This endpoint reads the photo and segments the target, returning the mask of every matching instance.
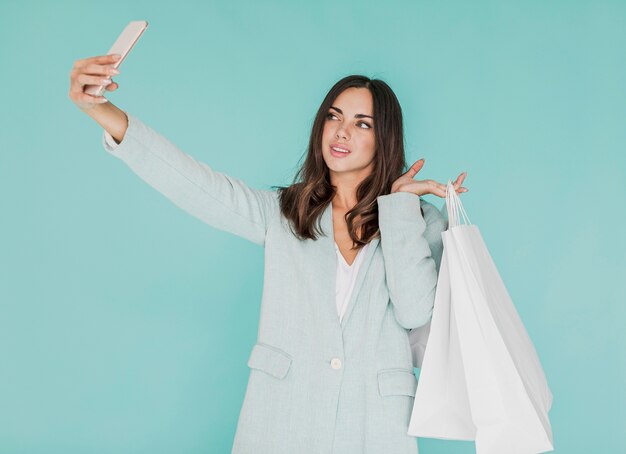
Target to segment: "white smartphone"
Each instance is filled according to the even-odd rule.
[[[148,21],[131,21],[124,29],[106,55],[117,54],[121,55],[121,58],[112,64],[115,68],[119,67],[135,44],[139,39],[148,26]],[[101,85],[85,85],[83,92],[95,96],[101,96],[107,86]]]

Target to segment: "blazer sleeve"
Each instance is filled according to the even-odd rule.
[[[128,119],[128,126],[122,142],[117,144],[105,130],[102,139],[102,145],[106,151],[124,162],[134,173],[180,208],[207,224],[220,230],[229,232],[258,244],[264,246],[267,229],[276,206],[275,191],[254,189],[249,187],[242,181],[215,170],[185,153],[163,136],[134,116],[125,112]]]
[[[448,229],[448,222],[441,210],[447,210],[445,202],[443,207],[440,211],[433,204],[421,199],[420,199],[426,226],[424,236],[428,243],[431,251],[431,255],[435,262],[437,273],[438,274],[440,269],[443,252],[443,242],[441,233]]]
[[[397,322],[406,329],[412,329],[426,324],[431,320],[443,245],[440,233],[446,228],[446,223],[441,214],[433,205],[422,200],[418,195],[407,192],[397,192],[377,197],[382,252],[385,265],[386,281]]]

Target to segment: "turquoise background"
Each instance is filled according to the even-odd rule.
[[[340,78],[353,72],[384,79],[394,89],[404,110],[409,164],[425,156],[425,166],[416,178],[445,181],[467,170],[464,205],[472,222],[478,226],[540,356],[554,396],[551,418],[556,453],[626,453],[626,366],[624,325],[626,282],[625,210],[626,136],[626,1],[374,1],[46,2],[6,1],[0,2],[0,36],[2,107],[0,114],[0,453],[229,453],[248,377],[247,358],[256,338],[263,273],[263,248],[214,229],[178,209],[101,148],[102,129],[68,99],[70,70],[77,59],[105,54],[128,21],[146,19],[150,25],[115,79],[121,87],[107,98],[143,120],[192,156],[259,189],[290,182],[304,153],[313,116],[328,89]],[[419,439],[420,453],[473,453],[473,442]],[[443,199],[429,194],[425,198],[440,207]]]

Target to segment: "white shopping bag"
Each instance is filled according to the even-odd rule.
[[[426,323],[426,324],[416,328],[411,329],[408,334],[412,357],[413,366],[417,368],[422,368],[423,359],[430,332],[431,322]]]
[[[428,340],[424,352],[408,433],[413,436],[447,439],[475,440],[477,454],[535,454],[554,450],[548,412],[552,404],[552,395],[536,352],[486,247],[477,226],[471,225],[451,182],[448,182],[446,198],[449,227],[442,234],[444,246]],[[468,221],[464,226],[460,222],[460,213]]]

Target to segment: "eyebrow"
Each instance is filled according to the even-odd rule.
[[[371,116],[363,114],[355,114],[355,118],[366,118],[364,117],[371,118],[372,120],[375,119]],[[341,114],[343,115],[343,114],[342,110],[334,106],[329,107],[337,111]]]

